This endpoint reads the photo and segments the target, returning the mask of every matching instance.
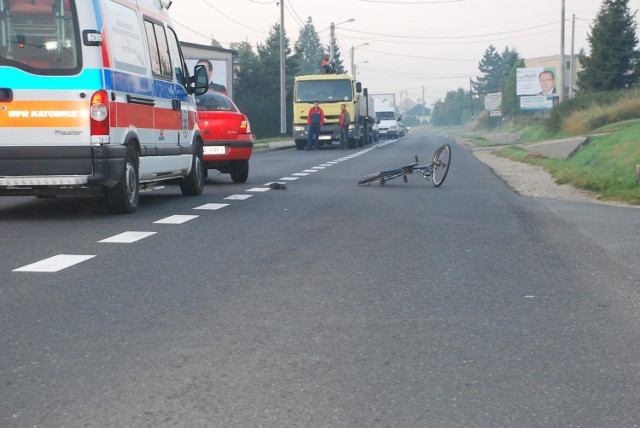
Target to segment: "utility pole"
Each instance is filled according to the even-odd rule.
[[[560,56],[560,68],[559,79],[560,83],[559,88],[559,101],[562,102],[564,97],[565,77],[565,21],[565,0],[562,0],[561,23],[561,33]]]
[[[575,50],[574,52],[575,46],[575,13],[572,16],[572,30],[571,53],[570,67],[569,86],[569,99],[573,98],[574,94],[574,83],[575,85],[574,79],[576,78],[575,67]]]
[[[329,61],[331,64],[334,60],[334,54],[335,36],[335,24],[332,22],[330,26],[330,50]]]
[[[286,122],[286,90],[285,67],[284,24],[284,0],[280,0],[280,116],[281,134],[285,135],[287,131]]]
[[[470,101],[471,117],[474,118],[474,105],[473,94],[473,82],[471,77],[469,78],[470,92]]]

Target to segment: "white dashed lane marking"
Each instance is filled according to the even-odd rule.
[[[14,272],[58,272],[64,269],[95,257],[95,255],[72,255],[60,254],[37,262],[14,270]]]
[[[154,232],[130,231],[129,231],[98,241],[100,243],[132,243],[153,235],[157,233]]]
[[[228,204],[209,203],[198,207],[193,208],[195,209],[200,210],[216,210],[229,206],[229,204]]]
[[[181,224],[194,219],[198,217],[197,215],[174,215],[163,219],[155,221],[154,223],[157,224],[175,224],[173,225]]]
[[[61,254],[15,269],[14,272],[57,272],[85,261],[96,257],[96,255],[73,255]],[[378,144],[368,149],[324,163],[301,172],[291,174],[292,176],[279,178],[280,182],[288,182],[297,180],[301,177],[314,173],[344,161],[349,160],[362,155],[372,150],[396,141],[394,140],[387,142]],[[132,243],[153,235],[157,232],[128,231],[97,242],[104,243]],[[176,225],[185,223],[198,217],[197,215],[174,215],[154,222],[156,224],[172,224]],[[217,210],[229,206],[229,204],[209,203],[204,205],[192,208],[196,210]],[[231,195],[225,198],[227,200],[246,200],[253,195]],[[247,192],[265,192],[271,189],[267,187],[265,188],[252,188],[245,191]],[[264,184],[267,186],[276,182]]]
[[[245,200],[253,196],[254,195],[247,195],[240,194],[236,195],[231,195],[223,199],[230,200]]]

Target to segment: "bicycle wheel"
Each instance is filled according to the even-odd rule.
[[[435,187],[439,187],[444,181],[448,173],[450,167],[451,161],[451,149],[448,144],[444,144],[444,145],[437,149],[433,156],[432,163],[432,172],[431,177],[432,183]]]
[[[398,171],[384,171],[378,173],[369,175],[358,181],[358,184],[362,185],[364,184],[368,184],[373,182],[378,181],[382,184],[384,183],[398,174]]]

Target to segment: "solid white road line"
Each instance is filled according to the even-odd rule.
[[[270,188],[266,187],[268,188],[254,188],[248,189],[245,191],[250,192],[265,192],[270,190]]]
[[[95,257],[95,255],[72,255],[60,254],[20,268],[13,270],[15,272],[57,272],[74,265]]]

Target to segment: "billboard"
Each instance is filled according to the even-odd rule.
[[[198,60],[186,59],[185,61],[189,70],[193,70],[196,64],[203,64],[207,69],[210,82],[210,89],[219,92],[227,94],[227,62],[222,60],[218,60],[207,58],[202,58]]]
[[[557,103],[556,74],[556,67],[531,67],[529,68],[518,68],[516,80],[516,95],[521,96],[521,110],[530,110],[551,109]]]
[[[556,67],[535,67],[531,68],[517,68],[516,95],[520,96],[525,95],[556,95]]]
[[[487,94],[484,101],[485,105],[485,110],[489,112],[490,116],[501,116],[502,92]]]

